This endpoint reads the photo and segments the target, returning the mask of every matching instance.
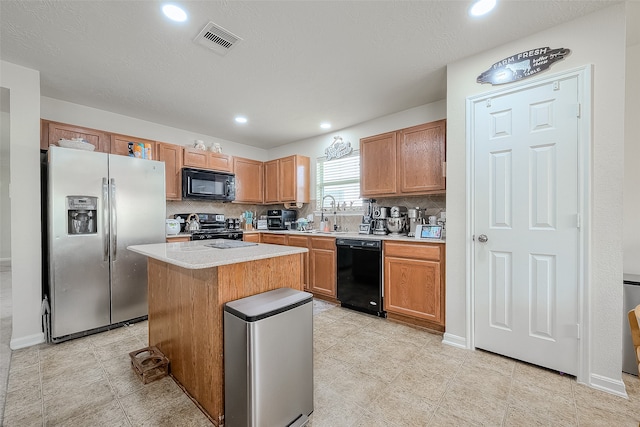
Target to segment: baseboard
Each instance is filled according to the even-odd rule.
[[[15,339],[12,338],[10,342],[10,347],[12,350],[16,350],[28,347],[42,343],[46,342],[45,341],[44,333],[40,332],[40,333],[35,334]]]
[[[463,349],[468,349],[467,342],[466,338],[454,335],[450,333],[449,333],[444,332],[442,343],[445,344],[455,347]]]
[[[599,375],[595,374],[590,374],[590,384],[588,384],[590,387],[612,394],[626,398],[628,398],[625,385],[622,380],[617,380]]]

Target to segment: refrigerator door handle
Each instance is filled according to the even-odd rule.
[[[108,182],[106,177],[103,177],[102,182],[102,188],[103,210],[102,220],[103,228],[103,261],[108,261],[109,249],[109,224],[108,220],[109,216],[108,208],[109,204],[108,189]]]
[[[116,261],[117,255],[117,218],[116,211],[117,213],[116,202],[116,185],[115,180],[113,177],[111,180],[111,185],[110,204],[111,208],[110,217],[111,222],[112,242],[112,261]]]

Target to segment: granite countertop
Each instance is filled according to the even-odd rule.
[[[356,232],[328,232],[310,231],[282,230],[253,230],[249,231],[243,231],[244,234],[258,233],[279,234],[313,236],[354,239],[373,240],[396,241],[422,243],[432,243],[445,244],[445,239],[416,239],[415,237],[387,235],[361,234]]]
[[[289,255],[308,252],[306,248],[266,244],[254,244],[247,246],[235,248],[223,249],[206,246],[213,244],[228,244],[235,241],[220,239],[211,239],[211,240],[170,243],[163,243],[129,246],[127,249],[155,259],[188,269],[202,269],[269,258]]]

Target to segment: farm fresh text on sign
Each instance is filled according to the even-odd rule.
[[[565,48],[551,49],[547,47],[540,48],[524,51],[501,60],[495,63],[487,70],[477,77],[477,83],[490,83],[493,85],[498,85],[508,83],[527,78],[546,70],[554,63],[563,59],[570,54],[570,50]]]

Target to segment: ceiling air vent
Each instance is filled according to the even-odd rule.
[[[202,45],[221,55],[225,55],[230,49],[242,39],[212,22],[209,22],[198,35],[194,40],[195,43]]]

